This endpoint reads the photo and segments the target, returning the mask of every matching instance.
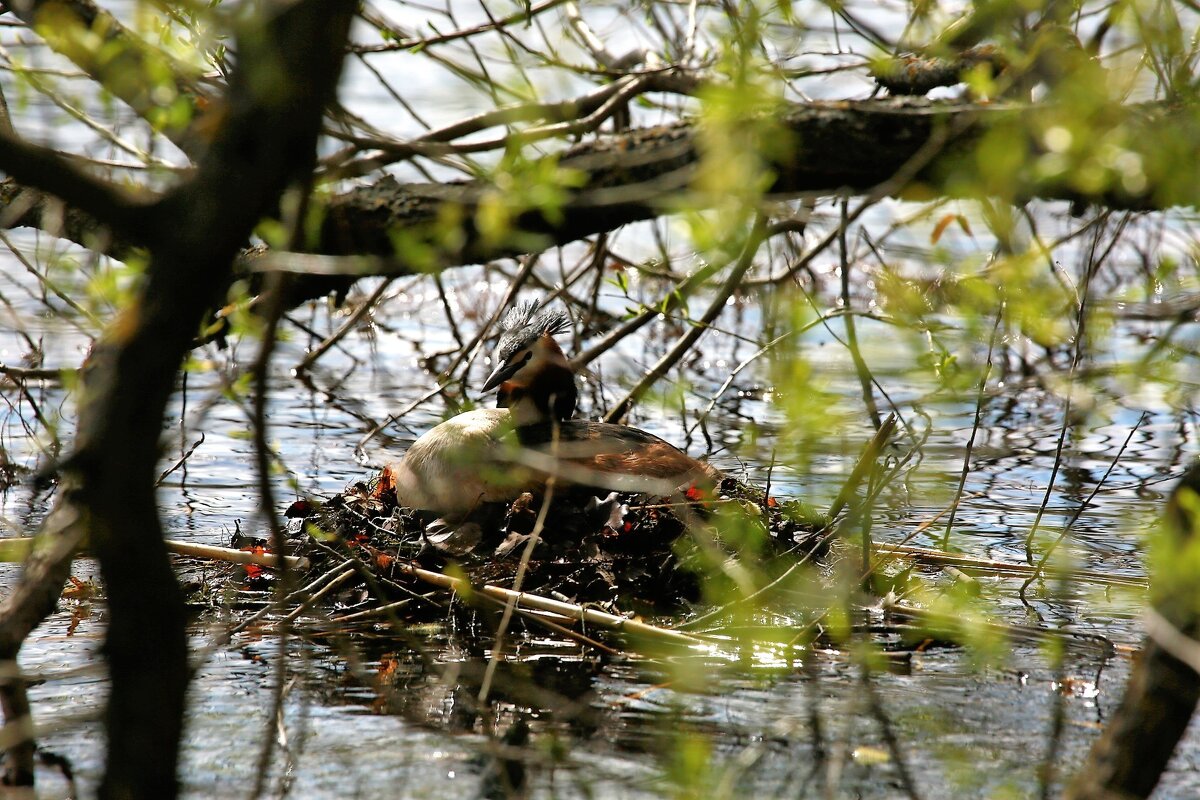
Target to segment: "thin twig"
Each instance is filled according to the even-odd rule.
[[[273,553],[257,553],[249,551],[168,539],[164,541],[169,552],[179,555],[215,560],[232,563],[249,564],[277,569],[281,563],[280,555]],[[12,562],[21,561],[28,557],[36,540],[34,537],[10,537],[0,539],[0,562]],[[310,566],[307,558],[295,556],[284,556],[281,562],[289,568],[304,571]]]
[[[661,377],[686,354],[725,308],[726,303],[739,286],[740,282],[753,263],[753,259],[764,239],[766,231],[766,216],[761,212],[757,212],[739,260],[719,291],[715,294],[706,311],[648,371],[642,379],[604,417],[605,422],[614,422],[622,418],[633,404]]]
[[[61,382],[67,377],[76,375],[79,369],[73,368],[52,369],[42,368],[20,368],[0,364],[0,375],[15,381],[42,380]]]
[[[1084,345],[1091,277],[1097,266],[1093,256],[1099,236],[1098,231],[1092,242],[1092,253],[1084,273],[1084,278],[1078,310],[1078,322],[1076,326],[1074,347],[1067,379],[1067,387],[1064,400],[1063,416],[1055,452],[1055,458],[1043,497],[1032,525],[1024,543],[1027,562],[1033,566],[1035,560],[1033,551],[1034,541],[1049,502],[1061,466],[1066,435],[1071,426],[1072,394],[1075,387],[1075,378]]]
[[[998,577],[1014,577],[1025,578],[1038,575],[1065,576],[1075,579],[1105,585],[1144,588],[1148,582],[1144,579],[1122,576],[1098,571],[1048,568],[1044,565],[1032,566],[1027,564],[970,557],[962,554],[911,546],[876,543],[872,546],[879,553],[897,555],[926,563],[954,566],[963,570]]]
[[[184,454],[170,467],[161,473],[155,482],[155,486],[161,486],[166,478],[186,463],[200,445],[204,443],[206,435],[202,432],[200,436]]]
[[[354,568],[349,568],[342,571],[317,591],[305,599],[294,609],[283,617],[283,623],[290,624],[296,620],[299,616],[356,574]]]
[[[394,280],[393,276],[384,279],[371,295],[347,318],[339,328],[327,337],[316,347],[311,350],[295,367],[296,372],[303,372],[307,370],[350,331],[354,329],[358,324],[375,306],[384,293]]]
[[[1062,628],[1047,628],[1024,625],[1015,625],[989,621],[972,620],[970,625],[989,634],[1032,643],[1060,642],[1070,644],[1110,656],[1118,650],[1113,642],[1106,637],[1098,634],[1083,633]],[[919,620],[926,626],[944,630],[959,630],[965,621],[959,616],[899,603],[889,604],[885,602],[884,609],[888,614]]]
[[[947,548],[955,520],[956,514],[969,472],[973,449],[982,418],[987,380],[990,375],[993,363],[993,352],[999,325],[1002,319],[1005,305],[1001,300],[989,340],[988,350],[984,369],[979,381],[974,418],[971,434],[966,445],[963,460],[963,464],[942,543],[943,548]]]
[[[279,323],[283,310],[284,275],[273,273],[268,276],[265,294],[267,298],[266,322],[261,348],[252,370],[254,384],[252,425],[261,504],[271,535],[272,546],[277,554],[286,557],[279,560],[275,606],[281,607],[290,581],[291,573],[286,560],[288,544],[285,533],[276,513],[276,501],[271,472],[271,453],[268,442],[266,407],[267,403],[270,359],[275,347]],[[269,726],[282,725],[288,656],[289,621],[285,618],[277,627],[278,634],[271,712],[268,716]],[[257,798],[265,791],[277,738],[269,728],[265,733],[258,758],[251,798]]]
[[[1130,431],[1119,450],[1100,479],[1086,498],[1075,511],[1053,543],[1046,550],[1041,559],[1021,588],[1022,595],[1035,580],[1044,573],[1048,561],[1085,510],[1090,506],[1091,502],[1109,477],[1141,425],[1149,418],[1150,412],[1144,411],[1137,422]]]
[[[481,706],[486,704],[495,670],[503,653],[504,641],[528,568],[533,552],[539,542],[553,497],[557,478],[552,474],[547,480],[544,494],[534,526],[524,546],[513,581],[512,589],[516,594],[508,598],[504,605],[502,616],[496,632],[491,657],[488,662],[478,695],[478,700]],[[556,449],[558,442],[558,427],[555,425],[553,445]]]
[[[846,344],[860,384],[863,400],[874,427],[878,429],[881,423],[878,406],[872,392],[873,378],[859,347],[856,327],[853,314],[846,314],[843,320],[846,331]],[[841,300],[843,309],[851,309],[850,278],[851,268],[847,238],[849,206],[849,198],[843,198],[840,207],[840,222],[837,230],[839,248]]]
[[[597,650],[611,656],[617,656],[622,655],[620,651],[594,639],[554,621],[548,613],[513,607],[513,613],[519,614],[522,618],[541,626],[554,633],[583,645]],[[512,604],[487,595],[478,595],[489,602],[507,610]]]

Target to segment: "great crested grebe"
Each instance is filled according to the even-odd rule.
[[[718,472],[656,436],[628,426],[571,419],[578,399],[573,372],[554,335],[567,329],[570,321],[562,311],[540,308],[536,300],[513,307],[501,321],[502,334],[496,352],[497,365],[483,386],[484,391],[498,389],[498,408],[472,410],[451,418],[422,435],[409,449],[402,460],[387,467],[399,505],[434,512],[450,519],[463,518],[482,503],[511,501],[525,492],[541,493],[552,475],[557,486],[578,486],[665,495],[692,484],[712,484],[720,477]]]

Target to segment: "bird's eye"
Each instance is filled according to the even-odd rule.
[[[532,351],[527,351],[521,359],[519,363],[523,365],[523,364],[528,363],[531,359],[533,355]]]

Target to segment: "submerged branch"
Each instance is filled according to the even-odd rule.
[[[27,560],[18,582],[0,604],[0,661],[15,661],[22,644],[38,624],[53,612],[70,571],[70,564],[85,534],[79,511],[69,503],[62,503],[50,513],[40,532],[39,547]],[[32,786],[35,745],[30,734],[19,737],[6,746],[3,786]],[[26,683],[20,676],[0,681],[0,706],[4,714],[6,726],[16,726],[23,731],[31,728]],[[66,497],[74,492],[69,488],[63,491]]]

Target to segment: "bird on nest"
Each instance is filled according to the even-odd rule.
[[[522,303],[507,311],[501,322],[502,333],[495,352],[496,367],[483,385],[483,391],[498,390],[497,407],[464,412],[434,427],[415,441],[401,460],[385,468],[401,506],[434,512],[448,520],[463,519],[482,504],[509,502],[524,493],[543,494],[551,480],[556,488],[581,487],[666,496],[695,485],[711,486],[721,478],[719,472],[660,438],[631,426],[573,419],[578,396],[573,369],[554,336],[569,329],[569,318],[562,310],[542,308],[537,300]]]

